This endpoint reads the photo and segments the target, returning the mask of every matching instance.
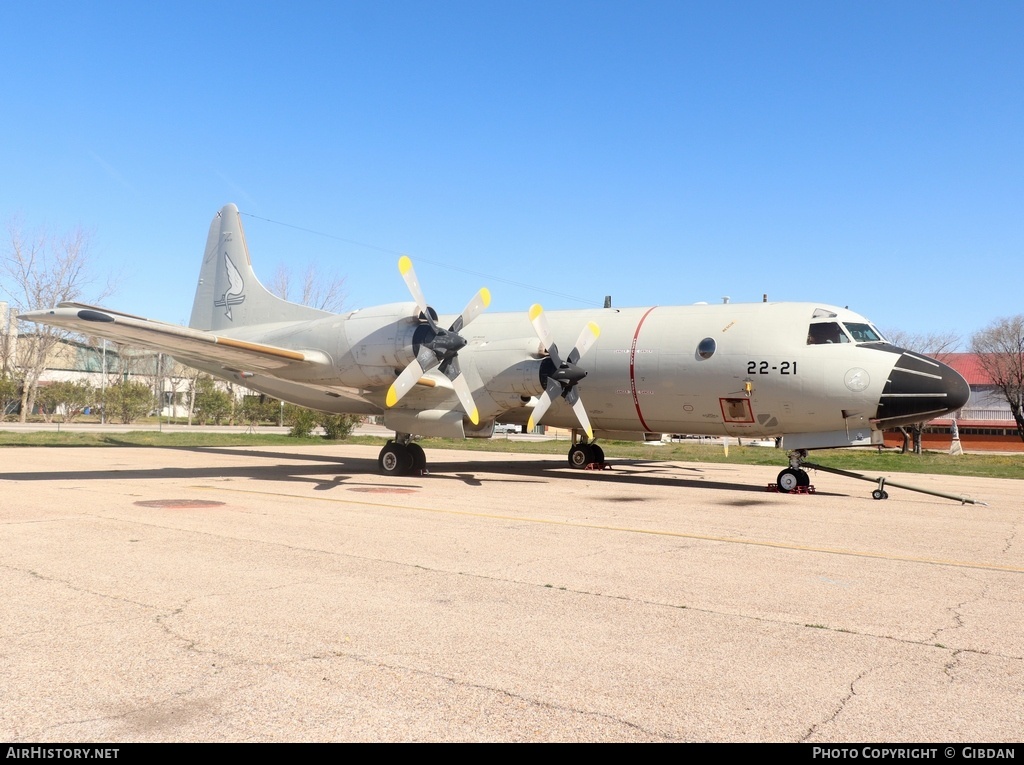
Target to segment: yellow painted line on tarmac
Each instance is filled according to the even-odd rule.
[[[311,501],[448,515],[452,515],[535,524],[544,524],[577,528],[649,535],[734,544],[794,551],[877,559],[891,561],[1024,574],[1024,567],[987,563],[930,558],[834,548],[690,533],[675,531],[592,524],[561,520],[480,512],[425,507],[293,494],[200,485],[188,487],[200,490],[292,499],[307,502]]]

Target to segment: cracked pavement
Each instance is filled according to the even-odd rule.
[[[0,450],[0,680],[0,739],[8,741],[1013,741],[1019,739],[1024,682],[1024,553],[1013,542],[1024,511],[1018,481],[914,475],[905,482],[976,496],[991,504],[978,508],[892,488],[888,501],[870,500],[870,484],[816,473],[817,494],[800,496],[765,493],[778,468],[619,461],[611,471],[569,471],[564,458],[429,450],[430,476],[378,477],[375,446],[162,449],[148,448],[29,448]],[[171,498],[208,506],[143,506]]]

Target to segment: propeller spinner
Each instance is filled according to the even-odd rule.
[[[588,439],[594,438],[590,422],[576,387],[579,381],[586,376],[587,372],[578,366],[578,361],[593,345],[600,333],[598,325],[594,322],[588,322],[577,339],[575,346],[564,361],[560,357],[549,325],[540,305],[535,303],[529,310],[530,320],[548,356],[541,368],[542,377],[546,377],[545,389],[533,411],[528,423],[528,430],[532,430],[535,425],[540,422],[556,398],[560,395],[571,406],[582,429],[586,432]]]
[[[474,425],[479,423],[479,413],[474,401],[468,384],[458,363],[458,353],[469,342],[458,333],[485,310],[490,302],[490,292],[484,287],[472,298],[463,311],[446,331],[436,323],[437,313],[427,303],[409,257],[403,255],[399,261],[399,270],[420,311],[420,326],[414,331],[413,344],[416,356],[397,378],[388,391],[385,402],[388,407],[394,406],[417,383],[424,373],[435,367],[449,379],[468,417]]]

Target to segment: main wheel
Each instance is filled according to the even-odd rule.
[[[590,447],[592,451],[592,461],[596,463],[604,463],[605,457],[603,450],[600,446],[595,444],[591,444]]]
[[[875,489],[872,493],[873,499],[878,500],[883,500],[888,498],[888,494],[885,490]]]
[[[810,480],[809,476],[805,470],[801,469],[795,469],[798,477],[798,486],[805,488],[810,486]]]
[[[406,448],[412,460],[411,470],[415,473],[423,473],[426,469],[427,463],[425,453],[421,446],[415,443],[408,443]]]
[[[790,468],[780,472],[777,478],[777,485],[780,493],[789,493],[795,490],[802,485],[809,485],[809,479],[807,484],[801,484],[801,479],[800,474],[804,472]],[[806,472],[804,476],[806,479]]]
[[[583,469],[588,464],[593,461],[592,455],[592,451],[589,445],[583,444],[572,446],[568,454],[568,460],[571,467],[578,469]]]
[[[388,442],[381,450],[378,460],[379,468],[382,474],[392,476],[407,474],[413,466],[413,456],[405,446],[394,442]]]

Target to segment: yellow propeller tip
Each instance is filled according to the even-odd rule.
[[[393,384],[389,389],[387,394],[385,403],[387,407],[392,407],[397,403],[398,399],[397,393]]]
[[[529,310],[529,317],[531,321],[535,320],[543,311],[541,304],[533,304]]]
[[[479,418],[478,409],[474,408],[472,412],[469,415],[470,421],[475,425],[479,425]]]
[[[595,338],[599,336],[600,332],[600,328],[594,321],[590,321],[587,326],[591,331]]]
[[[527,432],[531,432],[534,430],[535,426],[532,416],[528,420],[527,428]]]
[[[491,301],[491,294],[489,290],[485,287],[480,289],[480,296],[482,301],[485,308],[488,307]]]
[[[412,267],[412,261],[408,256],[402,255],[399,260],[399,270],[402,275],[406,274]]]

